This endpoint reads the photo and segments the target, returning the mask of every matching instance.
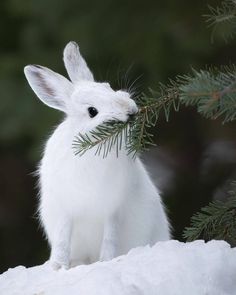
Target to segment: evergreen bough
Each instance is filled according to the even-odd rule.
[[[190,242],[203,237],[206,240],[217,239],[221,239],[225,240],[231,244],[236,246],[236,182],[232,183],[231,191],[228,192],[228,198],[226,202],[220,201],[216,201],[212,202],[207,206],[202,208],[199,212],[192,216],[191,221],[190,227],[186,227],[184,231],[183,236],[186,240]]]
[[[212,38],[216,32],[217,32],[224,37],[223,38],[227,41],[227,39],[234,36],[236,31],[236,0],[226,0],[222,1],[221,6],[214,7],[210,6],[208,6],[209,10],[209,14],[205,15],[208,26],[213,28],[212,33]]]
[[[90,149],[96,147],[95,154],[102,154],[105,158],[114,146],[118,154],[120,150],[124,145],[128,153],[134,156],[138,153],[148,149],[153,144],[153,136],[149,129],[155,126],[162,112],[168,122],[171,110],[178,111],[181,104],[188,106],[195,106],[198,112],[207,118],[214,119],[221,117],[224,123],[236,119],[236,67],[232,65],[221,69],[213,68],[199,71],[193,70],[191,75],[177,76],[175,80],[170,80],[167,85],[159,84],[159,89],[155,91],[151,89],[149,95],[143,94],[135,100],[139,108],[138,114],[131,120],[127,122],[118,122],[112,121],[106,122],[100,125],[88,134],[83,135],[79,134],[75,139],[73,145],[76,154],[82,155]]]

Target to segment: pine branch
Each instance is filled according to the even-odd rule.
[[[196,106],[199,113],[210,119],[215,119],[222,116],[225,123],[236,119],[236,69],[234,65],[229,67],[221,68],[221,70],[213,69],[206,71],[194,72],[192,77],[187,76],[182,79],[182,86],[180,86],[180,100],[186,105],[191,105]],[[205,240],[216,239],[221,239],[225,240],[231,244],[236,246],[236,183],[232,183],[232,190],[229,194],[229,199],[225,202],[216,201],[203,208],[191,218],[191,225],[185,229],[183,236],[188,241],[192,241],[199,238],[204,238]]]
[[[223,117],[223,123],[231,121],[236,119],[236,67],[233,65],[227,67],[223,67],[219,69],[213,68],[206,70],[202,70],[198,72],[193,70],[193,76],[184,76],[178,78],[180,85],[179,87],[180,91],[180,99],[182,103],[186,105],[196,106],[198,112],[207,118],[214,119],[221,117]]]
[[[88,134],[80,134],[76,136],[72,146],[75,152],[75,155],[79,155],[81,156],[90,149],[96,147],[95,155],[99,155],[102,154],[104,158],[108,155],[112,148],[112,147],[116,145],[116,152],[118,157],[118,151],[122,148],[124,137],[128,143],[129,128],[130,122],[125,122],[109,121],[105,123],[98,126]]]
[[[236,244],[236,182],[232,182],[232,189],[229,193],[229,199],[225,202],[219,201],[215,201],[211,203],[207,206],[203,208],[191,218],[191,225],[184,230],[183,236],[187,241],[191,241],[195,240],[199,238],[204,238],[205,240],[216,239],[222,239],[232,243]]]
[[[209,25],[209,27],[213,27],[213,34],[212,36],[218,31],[223,37],[226,41],[229,38],[234,36],[236,27],[236,1],[234,0],[226,0],[222,1],[221,6],[215,7],[208,6],[209,10],[209,14],[203,16],[206,17],[206,21]]]
[[[95,154],[99,155],[102,154],[104,158],[115,147],[117,155],[122,147],[126,148],[128,154],[132,154],[133,157],[153,145],[153,136],[150,130],[156,125],[161,113],[164,113],[166,119],[168,122],[171,109],[178,112],[180,104],[195,106],[197,107],[197,111],[207,118],[216,119],[223,116],[223,122],[227,122],[236,119],[236,67],[232,65],[228,67],[223,67],[219,69],[214,68],[206,70],[196,71],[194,69],[192,75],[179,76],[174,80],[170,80],[168,84],[166,85],[160,83],[157,91],[150,90],[150,95],[143,95],[138,98],[136,102],[139,108],[138,114],[131,120],[127,122],[117,122],[111,121],[103,123],[88,134],[79,134],[75,139],[73,143],[75,154],[82,155],[88,150],[96,147]]]
[[[127,154],[132,154],[133,158],[139,153],[147,149],[154,144],[153,141],[153,136],[148,129],[155,126],[159,117],[161,112],[164,112],[167,122],[168,120],[170,111],[172,108],[177,112],[179,108],[178,89],[174,81],[170,81],[169,86],[160,85],[159,92],[150,91],[151,96],[147,96],[144,94],[137,99],[137,104],[139,107],[139,112],[133,119],[126,122],[119,122],[113,121],[105,122],[97,127],[88,134],[78,134],[73,143],[73,148],[76,155],[82,155],[89,150],[96,147],[95,154],[98,155],[102,154],[105,158],[114,147],[116,149],[117,157],[121,148],[125,147]],[[157,98],[151,97],[156,96]]]

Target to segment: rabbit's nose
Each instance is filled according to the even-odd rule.
[[[130,106],[128,113],[129,116],[133,116],[137,114],[138,112],[138,108],[135,103],[134,105]]]

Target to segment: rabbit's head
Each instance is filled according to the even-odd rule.
[[[38,97],[47,105],[51,107],[62,111],[66,113],[68,117],[78,122],[78,126],[81,126],[83,130],[90,130],[100,124],[110,120],[127,121],[130,115],[137,113],[138,109],[135,103],[131,98],[129,93],[122,90],[114,91],[108,83],[103,83],[95,82],[93,76],[86,63],[79,51],[79,46],[74,42],[69,42],[64,50],[64,63],[71,81],[57,73],[45,67],[34,65],[29,65],[25,67],[24,71],[27,79],[31,87]]]

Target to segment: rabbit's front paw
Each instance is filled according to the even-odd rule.
[[[65,270],[69,269],[69,263],[62,262],[54,260],[50,260],[49,263],[49,264],[52,269],[57,271],[57,270],[61,269],[65,269]]]
[[[101,250],[100,259],[98,260],[103,261],[107,261],[112,260],[115,256],[115,249],[111,248],[108,248],[106,249],[102,251]]]

